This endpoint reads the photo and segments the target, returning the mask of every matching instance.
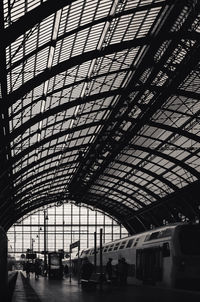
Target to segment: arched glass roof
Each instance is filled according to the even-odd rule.
[[[1,12],[1,30],[3,38],[1,48],[1,113],[0,134],[2,143],[1,150],[1,220],[6,229],[22,216],[39,207],[57,201],[72,200],[79,204],[91,205],[115,217],[131,232],[143,230],[152,224],[159,225],[165,220],[172,222],[186,217],[193,220],[199,212],[196,193],[199,183],[200,172],[199,151],[199,88],[200,6],[198,1],[177,0],[60,0],[3,0]]]

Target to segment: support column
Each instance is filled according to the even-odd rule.
[[[7,247],[7,237],[5,232],[3,228],[1,226],[0,229],[0,289],[1,301],[8,301],[8,277],[7,258],[7,252],[8,254]]]

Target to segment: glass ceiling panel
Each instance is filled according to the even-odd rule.
[[[45,12],[41,10],[41,0],[13,1],[4,0],[4,26],[10,34],[5,52],[5,63],[3,96],[6,96],[9,121],[7,125],[8,137],[5,144],[9,146],[8,158],[8,169],[12,170],[11,182],[15,190],[16,203],[26,203],[31,208],[34,204],[41,205],[45,196],[51,200],[60,194],[65,194],[79,200],[80,196],[92,204],[101,205],[103,199],[106,206],[115,209],[115,204],[124,213],[130,215],[144,206],[157,201],[171,193],[192,183],[200,177],[199,151],[199,111],[199,65],[192,66],[190,60],[195,58],[195,50],[199,43],[194,34],[199,32],[199,16],[184,2],[172,3],[166,0],[85,0],[77,0],[68,5],[55,3],[60,7],[53,10],[53,1],[43,1]],[[28,11],[35,21],[31,26],[25,17]],[[42,16],[41,20],[36,18],[35,11]],[[23,25],[23,30],[18,27],[20,21]],[[187,34],[193,32],[192,38]],[[177,39],[176,31],[181,38]]]

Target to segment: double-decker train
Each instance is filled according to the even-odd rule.
[[[109,243],[103,244],[102,251],[102,260],[104,269],[109,258],[112,258],[113,271],[117,270],[117,265],[120,258],[125,258],[127,263],[129,264],[128,283],[141,284],[150,284],[163,287],[196,289],[200,289],[200,224],[194,224],[176,223],[178,224],[168,225],[154,229]],[[94,264],[94,248],[82,250],[80,258],[88,257],[89,261]],[[98,271],[100,260],[100,249],[98,246],[96,250],[97,271]],[[73,259],[72,267],[76,267],[77,263],[77,259]]]

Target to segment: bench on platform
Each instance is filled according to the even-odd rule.
[[[81,279],[81,286],[83,290],[95,290],[98,283],[96,280],[91,280]]]

